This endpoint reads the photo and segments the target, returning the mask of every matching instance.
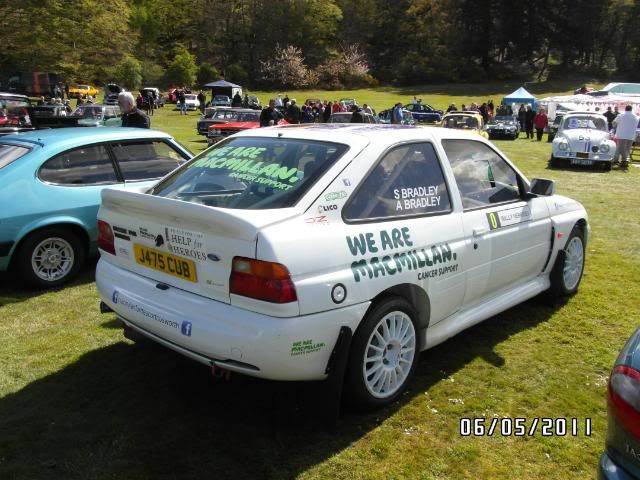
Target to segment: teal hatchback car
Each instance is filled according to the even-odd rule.
[[[79,271],[88,257],[97,253],[96,240],[98,235],[96,216],[100,205],[102,189],[110,187],[143,191],[193,156],[169,135],[160,131],[132,128],[63,128],[37,131],[0,137],[0,271],[12,270],[27,285],[43,288],[58,286],[67,282]]]

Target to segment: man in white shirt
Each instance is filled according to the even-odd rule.
[[[618,142],[615,162],[617,162],[620,157],[622,158],[621,163],[621,168],[627,168],[631,148],[636,137],[636,130],[638,126],[639,119],[640,118],[633,114],[631,105],[627,105],[624,113],[616,117],[612,122],[616,130],[616,135]]]

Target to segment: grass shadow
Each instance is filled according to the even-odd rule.
[[[147,348],[122,342],[87,353],[62,370],[36,381],[0,400],[0,478],[155,478],[291,478],[326,460],[361,438],[412,399],[480,356],[496,369],[504,365],[504,359],[495,353],[495,346],[513,335],[547,321],[559,305],[550,307],[530,301],[474,327],[421,355],[415,378],[408,392],[390,407],[368,414],[343,413],[335,429],[328,430],[312,420],[322,417],[324,382],[308,383],[271,382],[237,375],[226,381],[212,381],[208,368],[161,348]]]
[[[34,298],[47,293],[56,292],[82,285],[95,282],[95,273],[98,257],[94,258],[90,258],[80,271],[78,275],[70,282],[62,286],[51,289],[35,289],[23,286],[16,279],[15,275],[11,272],[0,272],[0,306],[17,303]]]

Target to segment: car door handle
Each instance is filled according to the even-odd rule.
[[[473,236],[475,237],[479,237],[485,234],[489,231],[487,228],[482,227],[480,228],[474,228],[472,232]]]

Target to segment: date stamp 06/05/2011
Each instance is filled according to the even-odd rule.
[[[580,419],[576,418],[552,417],[515,418],[503,417],[481,417],[477,418],[460,418],[460,436],[533,436],[537,435],[544,436],[591,436],[592,428],[591,418]]]

